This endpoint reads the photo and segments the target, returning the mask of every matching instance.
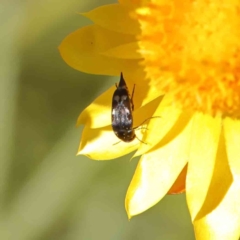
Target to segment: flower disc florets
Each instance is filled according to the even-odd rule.
[[[152,1],[144,7],[136,9],[137,14],[141,27],[142,32],[140,38],[140,52],[144,58],[144,63],[148,78],[162,90],[173,95],[175,102],[185,109],[190,109],[213,115],[240,117],[240,50],[240,4],[232,1],[201,1],[179,1]]]

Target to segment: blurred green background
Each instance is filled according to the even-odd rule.
[[[136,240],[154,239],[169,240],[191,240],[195,238],[185,200],[185,195],[166,196],[161,202],[146,212],[133,218],[129,223],[124,207],[124,200],[127,189],[132,177],[137,163],[137,158],[130,162],[130,155],[113,161],[93,161],[83,156],[75,156],[77,150],[82,128],[75,129],[76,120],[80,112],[95,98],[119,79],[100,76],[88,75],[77,71],[67,66],[60,56],[58,46],[65,36],[90,22],[76,13],[87,11],[100,5],[113,2],[109,0],[70,0],[66,1],[54,0],[29,1],[24,0],[2,0],[0,4],[0,85],[0,102],[1,106],[0,119],[1,123],[0,146],[0,240]]]

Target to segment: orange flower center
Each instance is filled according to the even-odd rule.
[[[205,0],[189,0],[185,1],[173,0],[152,0],[143,7],[136,9],[137,17],[141,27],[141,34],[139,44],[141,53],[144,59],[144,64],[147,76],[151,83],[158,86],[162,91],[173,95],[175,103],[183,107],[213,115],[220,114],[224,116],[240,117],[240,4],[238,1],[220,0],[211,1]]]

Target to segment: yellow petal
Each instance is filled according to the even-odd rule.
[[[151,98],[151,100],[148,104],[145,100],[143,107],[142,105],[141,107],[136,109],[133,113],[133,119],[134,127],[137,128],[135,131],[141,130],[143,123],[153,116],[153,114],[160,103],[162,99],[162,97],[159,97],[153,100]],[[149,130],[150,129],[145,129],[143,132],[146,134]],[[142,91],[141,91],[142,93],[144,92]],[[150,98],[149,99],[150,101]],[[144,127],[143,128],[144,130]]]
[[[141,59],[142,57],[138,51],[138,42],[133,42],[131,43],[123,44],[114,48],[108,50],[102,53],[105,56],[116,58],[127,59]]]
[[[101,95],[94,100],[87,108],[85,108],[78,118],[77,123],[77,127],[81,124],[86,124],[90,128],[97,128],[106,126],[111,124],[111,110],[112,98],[113,94],[116,89],[116,86],[113,86]],[[138,126],[147,118],[152,116],[157,106],[159,105],[161,98],[159,98],[159,92],[154,88],[150,88],[147,86],[141,86],[135,85],[135,91],[133,100],[135,109],[133,113],[134,126]],[[131,92],[133,88],[133,84],[130,82],[127,83],[129,91]],[[155,102],[154,98],[157,98]],[[146,106],[143,108],[141,107]]]
[[[130,43],[135,41],[134,37],[129,35],[113,32],[96,25],[90,25],[77,30],[66,37],[62,42],[59,48],[62,58],[65,60],[67,64],[76,69],[83,72],[102,75],[114,75],[119,76],[120,72],[122,72],[129,77],[138,79],[144,77],[143,70],[140,69],[138,61],[139,60],[112,58],[102,55],[102,53],[108,50],[124,44]]]
[[[239,178],[240,176],[240,153],[239,149],[240,141],[240,121],[238,120],[233,120],[230,118],[226,118],[224,121],[224,133],[226,141],[227,155],[228,155],[229,163],[231,170],[234,176]]]
[[[217,160],[210,188],[209,188],[207,197],[204,205],[205,211],[194,223],[196,239],[199,240],[234,240],[239,239],[240,231],[240,179],[240,156],[239,152],[240,130],[240,125],[239,121],[235,121],[227,118],[224,122],[224,137],[222,133],[221,136],[217,156]]]
[[[109,125],[111,125],[111,101],[113,94],[116,89],[116,86],[112,86],[111,88],[106,91],[98,97],[86,108],[85,108],[79,116],[77,122],[77,126],[84,124],[88,126],[88,128],[98,128],[103,127]]]
[[[181,172],[168,192],[168,194],[177,194],[185,192],[186,175],[187,173],[187,165],[186,165]]]
[[[208,115],[205,115],[201,113],[195,113],[193,120],[192,134],[190,150],[189,158],[188,171],[186,185],[186,189],[188,206],[190,211],[191,217],[194,220],[197,215],[202,207],[206,197],[210,185],[214,170],[217,150],[221,129],[221,118],[214,118]]]
[[[165,196],[178,177],[182,170],[186,164],[188,159],[189,147],[191,128],[191,120],[186,127],[171,141],[167,142],[164,146],[160,147],[156,146],[152,151],[143,155],[140,160],[133,178],[127,192],[126,200],[125,201],[125,205],[129,218],[142,212],[146,210],[154,205],[164,196]]]
[[[137,151],[134,156],[139,156],[143,154],[151,149],[163,139],[166,135],[173,127],[173,126],[177,124],[177,129],[179,129],[179,125],[177,121],[181,114],[181,110],[177,108],[172,104],[172,100],[171,96],[167,95],[165,95],[165,96],[153,115],[154,116],[159,116],[160,118],[151,119],[149,122],[148,127],[147,125],[148,130],[144,136],[143,140],[146,144],[142,143]],[[181,118],[181,122],[182,120],[184,118]]]
[[[92,20],[95,24],[110,30],[113,31],[121,32],[127,34],[136,35],[140,33],[140,28],[138,22],[131,18],[129,13],[131,9],[125,5],[119,4],[111,4],[109,5],[105,5],[94,9],[89,12],[83,14],[83,15]]]
[[[135,150],[139,145],[139,140],[137,139],[131,142],[127,143],[120,141],[115,135],[113,131],[111,126],[104,127],[102,128],[92,129],[85,126],[82,135],[80,144],[77,155],[84,155],[94,160],[111,160],[119,157],[129,153]],[[139,137],[142,137],[141,132],[138,132]]]

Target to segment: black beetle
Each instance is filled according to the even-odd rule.
[[[130,97],[126,83],[123,77],[123,75],[121,72],[120,80],[118,86],[116,83],[116,89],[113,95],[112,102],[112,127],[115,134],[118,138],[125,142],[130,142],[135,139],[136,135],[133,126],[133,118],[132,113],[134,109],[133,98],[135,86],[135,84],[132,92],[132,96]]]

